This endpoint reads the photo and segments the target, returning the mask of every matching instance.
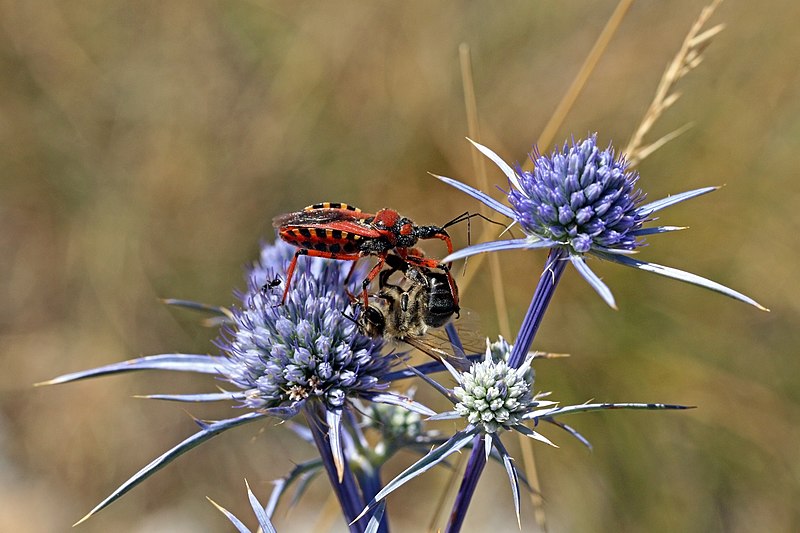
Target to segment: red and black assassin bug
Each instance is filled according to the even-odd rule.
[[[298,257],[304,255],[342,260],[356,261],[368,255],[377,256],[378,261],[362,283],[362,295],[365,308],[369,305],[367,288],[371,282],[383,268],[388,254],[392,251],[409,264],[427,268],[436,268],[445,271],[457,310],[458,302],[458,292],[448,266],[435,259],[421,257],[413,248],[420,239],[442,239],[446,244],[450,254],[453,250],[451,239],[444,227],[434,226],[418,226],[392,209],[383,209],[374,214],[365,213],[355,207],[342,203],[320,203],[307,207],[301,211],[281,215],[273,219],[273,225],[278,229],[280,238],[299,248],[288,267],[282,304],[286,299]],[[446,225],[452,224],[464,219],[463,215]]]

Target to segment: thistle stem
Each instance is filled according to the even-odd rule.
[[[461,529],[470,503],[478,482],[486,463],[486,458],[484,448],[485,444],[482,434],[474,436],[472,452],[469,458],[451,513],[448,523],[445,529],[445,533],[458,533]]]
[[[560,248],[552,248],[548,256],[543,273],[540,277],[531,303],[521,325],[519,333],[509,358],[509,366],[519,368],[525,360],[556,287],[567,265],[567,252]],[[469,505],[486,462],[484,437],[480,434],[475,437],[472,450],[446,529],[446,533],[458,533],[464,521]]]
[[[552,248],[548,256],[543,273],[540,277],[532,301],[524,318],[509,358],[509,366],[516,368],[522,365],[528,353],[556,287],[568,263],[568,256],[566,251],[560,248]]]
[[[347,455],[344,456],[344,469],[342,481],[339,481],[337,471],[328,439],[325,431],[326,425],[320,407],[307,407],[304,411],[305,416],[329,478],[331,486],[339,501],[345,519],[349,525],[349,532],[354,533],[364,533],[366,520],[362,520],[352,523],[365,507],[364,501],[360,493],[352,472],[347,463]]]
[[[379,467],[371,468],[367,471],[355,472],[363,492],[364,500],[370,502],[375,497],[382,488],[380,477],[380,471]],[[378,533],[389,533],[388,512],[384,512],[383,517],[378,528]]]

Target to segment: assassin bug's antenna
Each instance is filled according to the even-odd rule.
[[[475,217],[479,217],[486,221],[497,225],[504,226],[503,224],[487,217],[480,213],[471,213],[468,211],[466,211],[451,220],[445,224],[444,223],[443,229],[445,229],[466,220],[469,226],[469,220]]]
[[[443,228],[444,229],[464,221],[467,221],[467,233],[468,245],[471,245],[471,218],[478,217],[488,222],[505,228],[505,225],[492,219],[487,217],[480,213],[471,213],[467,211],[451,220],[444,225]]]
[[[505,225],[492,219],[487,217],[480,213],[471,213],[467,211],[451,220],[444,225],[443,228],[444,229],[464,221],[467,221],[467,246],[471,246],[471,218],[478,217],[488,222],[505,228]],[[462,275],[463,276],[466,269],[467,260],[465,258]]]

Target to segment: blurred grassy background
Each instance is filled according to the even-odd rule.
[[[133,394],[206,391],[210,381],[177,375],[132,375],[44,389],[30,385],[63,373],[150,353],[214,351],[193,314],[165,308],[156,298],[177,297],[227,305],[261,239],[272,237],[271,217],[319,201],[346,201],[370,210],[390,205],[421,223],[441,223],[477,204],[426,175],[430,171],[473,181],[457,52],[461,42],[470,44],[484,141],[509,160],[523,160],[616,4],[612,1],[544,2],[377,2],[86,1],[77,3],[2,0],[0,4],[0,293],[1,393],[0,433],[0,531],[63,531],[133,472],[195,430],[182,406],[132,399]],[[698,273],[743,291],[772,309],[770,315],[697,288],[611,265],[594,265],[615,292],[621,311],[613,312],[569,269],[540,332],[538,348],[573,353],[572,359],[540,363],[537,384],[561,401],[665,401],[699,405],[691,413],[597,413],[570,419],[596,446],[591,454],[564,434],[546,430],[562,449],[536,448],[551,531],[797,531],[800,527],[800,401],[798,243],[797,143],[800,136],[799,3],[725,2],[711,21],[729,24],[707,51],[706,62],[679,86],[685,96],[658,124],[651,140],[691,120],[696,127],[643,162],[640,185],[654,198],[704,185],[727,184],[723,190],[666,211],[661,221],[693,228],[680,234],[652,238],[642,257]],[[248,518],[243,477],[264,500],[274,479],[314,453],[281,428],[265,424],[228,432],[191,452],[83,526],[78,531],[227,531],[227,521],[204,500],[206,495]],[[598,131],[600,141],[624,145],[654,93],[657,81],[704,3],[692,0],[635,3],[557,138]],[[481,482],[466,531],[517,531],[503,469],[491,467]],[[389,501],[397,532],[421,530],[448,475],[432,471]],[[501,258],[512,324],[517,325],[527,305],[545,254],[505,253]],[[276,520],[281,531],[310,531],[328,488],[319,480],[301,505]],[[486,269],[464,295],[464,304],[477,311],[487,334],[498,332]],[[190,405],[193,416],[225,417],[227,409]],[[531,503],[525,500],[522,520],[532,525]],[[464,227],[454,229],[459,245],[465,244]]]

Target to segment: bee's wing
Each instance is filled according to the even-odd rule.
[[[478,318],[476,314],[469,310],[462,309],[459,318],[449,321],[455,328],[464,351],[466,355],[484,354],[486,350],[486,337],[483,335],[478,326]],[[444,327],[435,329],[429,328],[427,331],[425,337],[431,337],[437,339],[434,343],[450,346],[450,340],[446,331]]]
[[[448,340],[445,344],[450,348],[445,349],[436,343],[436,337],[426,335],[421,337],[416,337],[412,336],[403,338],[403,341],[436,360],[441,362],[445,360],[450,364],[460,371],[465,371],[470,367],[471,363],[463,354],[456,355]]]

